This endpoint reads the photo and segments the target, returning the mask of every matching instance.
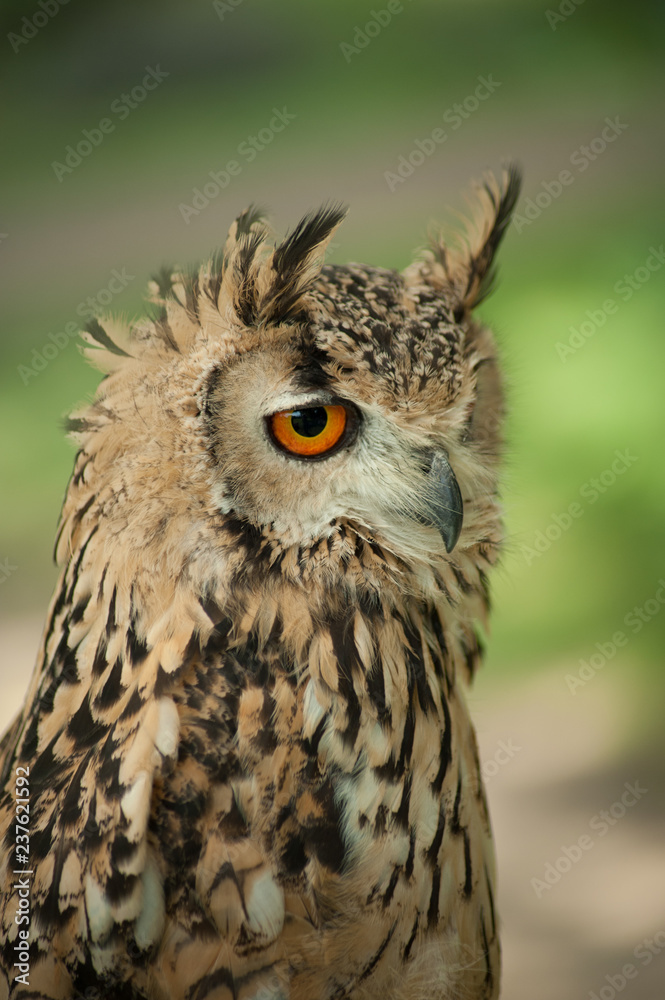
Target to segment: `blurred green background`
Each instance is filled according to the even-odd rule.
[[[32,650],[53,584],[52,541],[74,451],[62,432],[62,416],[93,391],[98,379],[63,332],[78,320],[89,296],[118,314],[137,315],[147,280],[163,263],[197,261],[222,243],[231,220],[251,201],[268,208],[278,233],[293,225],[306,210],[332,198],[350,204],[330,257],[402,268],[423,243],[429,225],[465,208],[463,193],[471,180],[513,158],[524,168],[524,192],[499,256],[500,282],[481,311],[497,332],[508,384],[509,408],[504,494],[509,544],[494,584],[493,632],[478,689],[484,707],[505,691],[526,691],[542,675],[562,699],[543,758],[555,758],[568,740],[567,712],[597,747],[611,734],[614,757],[593,771],[593,752],[579,749],[577,767],[589,766],[589,784],[546,785],[535,749],[529,760],[539,780],[524,793],[529,837],[539,814],[544,823],[573,808],[561,837],[583,833],[589,815],[625,780],[662,770],[663,641],[665,609],[656,595],[665,576],[663,406],[665,339],[663,335],[663,119],[665,7],[648,2],[487,0],[390,0],[362,3],[247,0],[94,4],[9,1],[2,12],[2,75],[0,420],[2,425],[0,540],[0,626],[24,622]],[[573,898],[563,931],[553,924],[547,940],[566,948],[564,966],[588,992],[639,937],[628,928],[616,954],[594,949],[598,979],[574,970]],[[180,208],[233,158],[242,170],[206,207],[186,221]],[[439,127],[448,137],[397,187],[385,178]],[[105,118],[114,126],[69,173],[53,166]],[[506,926],[523,940],[528,925],[542,944],[542,908],[510,920],[511,885],[526,885],[525,872],[508,883]],[[242,144],[268,126],[276,107],[296,117],[250,160]],[[26,661],[6,641],[0,677],[27,685]],[[572,698],[565,682],[595,653],[599,677]],[[516,717],[538,722],[549,700],[537,694]],[[544,834],[535,854],[539,865],[560,848]],[[147,67],[165,77],[140,99]],[[128,276],[120,293],[106,294],[114,271]],[[624,472],[611,472],[617,451],[630,454]],[[483,100],[474,97],[480,77],[493,83]],[[502,792],[498,781],[492,791],[500,827]],[[612,656],[610,642],[619,630],[627,640]],[[604,701],[611,683],[619,694],[610,711]],[[640,836],[657,829],[640,813]],[[645,608],[639,630],[632,614]],[[650,996],[645,973],[637,985]]]

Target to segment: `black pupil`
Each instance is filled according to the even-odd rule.
[[[325,428],[328,421],[328,415],[325,407],[313,407],[305,409],[293,411],[291,418],[293,430],[298,434],[304,437],[317,437]]]

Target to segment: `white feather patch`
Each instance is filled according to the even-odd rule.
[[[324,714],[324,709],[318,699],[314,680],[309,680],[306,686],[303,697],[303,735],[307,738],[311,738]]]
[[[173,757],[177,747],[180,723],[178,711],[174,702],[169,698],[161,698],[158,703],[158,720],[155,738],[155,746],[163,757]]]
[[[136,776],[133,783],[121,799],[121,809],[129,823],[129,828],[124,832],[128,840],[133,841],[144,834],[150,805],[152,783],[151,776],[145,771],[141,771]]]
[[[113,924],[113,916],[106,897],[102,889],[89,873],[85,882],[85,905],[92,942],[101,942],[108,934]]]
[[[282,930],[285,912],[283,891],[277,884],[269,871],[265,871],[254,880],[249,896],[245,900],[248,928],[254,934],[273,940]]]
[[[145,949],[157,942],[163,931],[165,916],[164,895],[161,875],[153,857],[149,854],[142,878],[143,884],[143,904],[141,912],[136,922],[134,931],[136,942],[140,948]]]

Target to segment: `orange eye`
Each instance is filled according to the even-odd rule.
[[[293,455],[305,458],[323,457],[338,445],[344,436],[347,428],[348,414],[347,408],[342,405],[321,405],[277,412],[268,418],[268,427],[275,442],[284,450]]]

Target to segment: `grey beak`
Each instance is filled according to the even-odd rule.
[[[452,552],[459,538],[463,522],[463,501],[457,480],[445,452],[437,451],[431,455],[431,462],[428,475],[431,483],[433,499],[429,504],[429,511],[431,518],[431,524],[438,529],[444,541],[447,553]]]

